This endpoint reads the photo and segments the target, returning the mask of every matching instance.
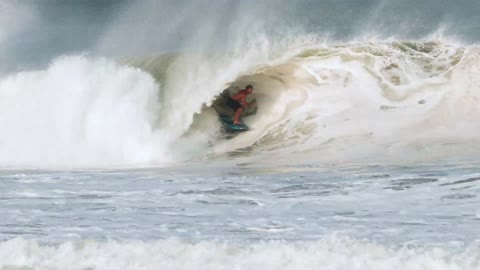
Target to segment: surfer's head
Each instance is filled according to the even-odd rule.
[[[251,94],[253,91],[253,86],[251,85],[247,85],[245,89],[245,91],[246,89],[248,93]]]

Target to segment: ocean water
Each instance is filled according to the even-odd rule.
[[[0,182],[0,270],[54,269],[342,269],[480,269],[480,196],[479,143],[480,91],[479,2],[475,1],[333,1],[134,1],[70,2],[53,0],[41,2],[4,1],[0,5]],[[243,117],[250,131],[232,135],[223,131],[213,104],[218,104],[219,97],[242,88],[252,83],[258,113]]]
[[[478,269],[479,255],[478,224],[480,220],[478,183],[480,176],[475,166],[460,164],[421,166],[321,166],[253,168],[245,164],[234,167],[224,166],[209,168],[191,164],[189,168],[85,171],[17,171],[3,172],[1,176],[1,210],[4,217],[0,223],[2,268],[7,269],[195,269],[201,268],[230,269],[234,267],[240,269],[307,269],[324,267],[331,269]]]

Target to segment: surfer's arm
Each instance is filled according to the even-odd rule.
[[[256,107],[255,101],[254,103],[253,101],[249,103],[245,100],[247,99],[243,100],[242,101],[241,103],[244,108],[249,108]]]
[[[243,99],[242,97],[240,104],[241,102],[241,105],[245,108],[250,107],[250,104],[246,101],[246,97],[244,97]]]

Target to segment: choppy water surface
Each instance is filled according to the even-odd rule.
[[[4,240],[19,237],[29,238],[52,242],[74,239],[126,239],[149,240],[176,237],[192,241],[217,239],[238,242],[251,242],[259,239],[310,240],[320,239],[332,233],[339,233],[358,238],[366,237],[378,241],[396,244],[415,243],[429,244],[456,242],[466,244],[479,241],[480,203],[480,173],[476,167],[457,165],[444,166],[392,167],[379,166],[291,167],[260,170],[243,166],[222,169],[214,173],[207,168],[178,169],[172,170],[149,169],[117,171],[3,171],[0,180],[0,209],[3,217],[0,222],[0,237]]]

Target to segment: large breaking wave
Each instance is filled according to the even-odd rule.
[[[301,152],[304,162],[377,161],[381,160],[426,161],[441,159],[467,159],[478,157],[479,110],[480,86],[480,51],[478,47],[454,45],[442,42],[369,42],[328,45],[313,41],[276,48],[259,43],[250,50],[219,54],[183,54],[137,57],[116,61],[80,56],[63,57],[56,60],[45,70],[19,73],[2,77],[0,83],[0,167],[51,167],[160,166],[176,161],[201,159],[206,157],[223,159],[225,155],[240,149],[249,159],[274,155],[279,160]],[[252,129],[227,141],[222,134],[217,116],[211,105],[222,92],[240,88],[253,83],[259,108],[257,114],[244,119]]]

